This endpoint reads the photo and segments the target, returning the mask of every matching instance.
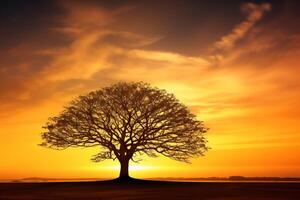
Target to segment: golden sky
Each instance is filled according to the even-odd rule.
[[[189,107],[192,112],[210,128],[207,137],[211,148],[204,157],[192,159],[192,164],[179,163],[163,157],[155,158],[144,157],[140,163],[131,163],[130,174],[135,177],[198,177],[239,175],[248,176],[300,176],[300,86],[299,77],[300,35],[299,22],[297,10],[300,6],[296,1],[263,1],[256,3],[249,1],[235,1],[219,3],[208,1],[183,1],[175,3],[171,1],[101,1],[69,1],[30,3],[18,3],[13,2],[1,5],[0,35],[3,41],[0,45],[0,178],[48,177],[67,178],[100,177],[110,178],[118,175],[118,162],[106,161],[99,163],[92,163],[89,158],[97,152],[97,148],[57,151],[40,147],[42,127],[49,117],[57,115],[70,100],[88,92],[121,81],[144,81],[175,94],[178,99]]]

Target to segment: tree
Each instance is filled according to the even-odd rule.
[[[129,178],[128,169],[130,159],[135,161],[135,157],[144,154],[155,158],[158,153],[178,161],[189,162],[189,158],[196,156],[202,156],[207,149],[204,133],[208,130],[204,126],[202,121],[198,121],[192,113],[171,94],[142,82],[137,83],[118,83],[100,90],[91,92],[85,96],[80,96],[74,100],[56,117],[50,118],[44,127],[46,131],[42,133],[42,146],[57,149],[64,149],[70,147],[91,147],[100,146],[100,152],[92,157],[92,161],[98,162],[107,159],[119,160],[121,166],[119,178],[124,179]]]

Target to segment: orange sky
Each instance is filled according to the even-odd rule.
[[[0,46],[0,93],[0,178],[49,177],[69,178],[98,177],[112,178],[118,176],[118,162],[106,161],[99,163],[91,163],[90,158],[98,149],[70,149],[63,151],[57,151],[37,146],[41,142],[40,133],[48,117],[57,115],[69,101],[79,95],[119,81],[144,81],[172,93],[185,104],[210,128],[207,137],[211,148],[204,157],[193,159],[191,164],[180,163],[166,158],[145,158],[141,163],[131,163],[130,174],[135,177],[198,177],[239,175],[250,176],[300,176],[300,84],[299,80],[300,32],[294,23],[298,23],[293,8],[297,4],[288,0],[284,4],[269,2],[257,4],[237,1],[223,6],[207,3],[192,5],[176,5],[167,1],[161,4],[145,2],[101,5],[95,2],[66,1],[55,4],[55,9],[59,9],[61,13],[53,16],[42,9],[45,5],[37,5],[41,21],[35,21],[35,16],[30,16],[22,21],[22,13],[14,16],[7,11],[7,21],[0,22],[9,30],[22,29],[20,35],[11,35],[4,31],[0,33],[6,35],[6,43]],[[21,24],[29,21],[30,26],[23,30]],[[13,9],[24,9],[23,13],[30,12],[21,6]],[[202,14],[196,15],[197,9],[204,10]],[[8,21],[15,16],[17,22]]]

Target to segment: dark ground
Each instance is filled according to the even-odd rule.
[[[275,200],[282,199],[300,199],[300,183],[274,183],[252,182],[205,182],[201,183],[197,182],[174,182],[152,181],[146,181],[137,180],[130,182],[107,181],[91,182],[81,182],[45,183],[0,183],[0,199],[3,200],[36,200],[69,199],[76,200],[80,199],[95,200],[102,200],[111,199],[115,200],[140,199],[148,200],[153,199],[174,200],[179,199],[198,199],[239,200],[252,199],[250,200],[263,199]]]

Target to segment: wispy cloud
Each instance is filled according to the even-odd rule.
[[[232,48],[238,40],[242,39],[257,22],[262,19],[263,16],[266,12],[271,10],[271,4],[267,3],[258,4],[250,3],[246,3],[241,6],[241,9],[247,16],[245,20],[239,24],[235,26],[229,34],[224,36],[218,41],[215,44],[216,49],[221,50],[226,50]]]

